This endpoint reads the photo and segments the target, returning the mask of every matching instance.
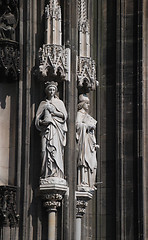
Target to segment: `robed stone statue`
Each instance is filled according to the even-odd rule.
[[[76,131],[77,151],[78,156],[77,159],[77,170],[78,174],[77,185],[86,188],[84,187],[89,187],[95,189],[95,185],[94,187],[96,176],[97,163],[96,154],[96,150],[99,146],[96,143],[95,130],[97,121],[86,112],[90,109],[89,108],[90,102],[88,97],[84,94],[80,94],[82,95],[79,95],[79,99],[77,115],[76,124]]]
[[[39,106],[36,115],[36,119],[35,124],[37,128],[41,133],[42,145],[42,151],[41,155],[42,163],[41,174],[41,178],[56,177],[60,178],[64,178],[64,165],[63,160],[64,148],[66,144],[66,138],[67,126],[66,122],[67,116],[67,112],[64,104],[56,95],[57,87],[57,83],[55,82],[48,82],[46,83],[45,92],[47,97],[46,97],[45,101],[42,101]]]

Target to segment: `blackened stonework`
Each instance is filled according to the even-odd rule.
[[[15,30],[17,26],[18,22],[19,15],[18,12],[18,0],[10,0],[4,1],[6,0],[1,0],[0,3],[0,39],[4,39],[15,40],[16,38],[16,32]]]
[[[19,216],[16,211],[16,196],[17,188],[12,186],[0,186],[0,227],[5,226],[16,227],[18,223],[19,217]]]
[[[18,1],[16,0],[6,0],[8,1],[1,0],[0,3],[0,68],[1,80],[3,79],[4,81],[8,80],[9,81],[16,80],[18,79],[19,67],[19,57],[18,42],[16,42],[16,30],[18,23],[19,18],[18,9]]]
[[[18,80],[20,70],[19,69],[19,50],[18,43],[14,41],[10,40],[8,40],[0,39],[0,73],[2,77],[1,76],[1,81],[6,79],[8,81]]]

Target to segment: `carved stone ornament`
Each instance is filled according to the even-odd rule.
[[[49,0],[49,3],[46,5],[45,10],[45,43],[48,44],[62,45],[62,37],[61,14],[61,8],[59,4],[58,0]]]
[[[65,49],[62,45],[62,26],[61,22],[62,20],[61,11],[61,7],[58,0],[49,0],[48,3],[45,8],[45,37],[43,47],[40,48],[38,53],[39,63],[39,78],[41,77],[43,81],[47,81],[45,79],[49,77],[58,82],[64,80],[69,80],[69,58],[70,56],[69,49]]]
[[[0,40],[0,72],[5,76],[12,81],[13,80],[18,80],[19,75],[20,71],[19,66],[19,56],[18,43],[10,41],[4,40]]]
[[[19,53],[18,44],[16,41],[16,29],[18,22],[18,0],[10,0],[4,1],[6,0],[1,0],[0,3],[0,69],[1,79],[5,79],[6,78],[11,81],[13,80],[17,80],[18,79],[18,75],[20,71],[19,68]]]
[[[68,53],[65,48],[59,45],[52,45],[46,44],[42,46],[44,47],[39,49],[39,72],[43,75],[41,76],[46,77],[48,74],[58,79],[59,80],[64,80],[62,79],[68,80],[68,67],[67,69],[68,61]]]
[[[79,31],[83,33],[90,33],[89,20],[88,22],[87,15],[87,9],[86,0],[78,0],[78,21]]]
[[[79,11],[78,17],[78,21],[79,29],[78,27],[79,41],[79,46],[78,61],[77,68],[78,66],[77,81],[78,85],[79,93],[86,93],[90,91],[91,90],[95,90],[98,83],[96,79],[96,70],[95,61],[91,59],[90,54],[90,27],[88,18],[87,13],[87,5],[86,0],[79,0],[78,3],[78,13]]]
[[[86,212],[86,208],[88,205],[88,203],[87,202],[82,200],[78,200],[76,206],[76,210],[77,208],[76,214],[82,217]]]
[[[55,193],[56,194],[52,193],[54,194],[50,193],[52,194],[45,193],[47,194],[43,194],[42,197],[43,201],[44,201],[43,205],[47,210],[47,211],[51,210],[55,210],[56,211],[58,207],[62,206],[61,205],[61,201],[63,198],[63,196],[61,194]]]
[[[95,61],[90,58],[84,57],[78,57],[78,69],[77,80],[78,84],[79,92],[83,92],[86,93],[90,91],[91,90],[95,90],[98,85],[98,81],[96,79],[96,72]]]
[[[18,22],[18,0],[1,0],[0,3],[0,39],[7,39],[15,41],[15,30],[17,26]]]
[[[16,187],[8,186],[0,186],[0,225],[3,226],[9,226],[13,227],[17,225],[18,224],[19,216],[16,211]]]
[[[76,216],[80,218],[82,218],[85,213],[86,213],[86,209],[88,205],[88,200],[89,202],[90,198],[91,200],[93,195],[90,193],[86,192],[82,192],[78,191],[80,192],[76,192],[76,196],[77,200],[76,205]]]

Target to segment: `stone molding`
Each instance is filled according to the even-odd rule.
[[[3,226],[8,226],[13,227],[17,226],[19,219],[19,215],[17,214],[16,207],[16,198],[17,188],[12,186],[0,186],[0,225]]]
[[[46,178],[40,178],[40,185],[42,188],[48,186],[54,186],[52,185],[61,186],[59,185],[63,186],[67,186],[66,180],[62,178],[54,177],[50,177]]]

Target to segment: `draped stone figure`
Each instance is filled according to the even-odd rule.
[[[79,97],[78,109],[76,123],[76,135],[77,147],[78,155],[77,160],[78,178],[77,185],[80,186],[86,187],[95,188],[94,186],[95,182],[97,165],[96,152],[96,148],[100,147],[96,144],[95,132],[96,126],[97,121],[87,113],[90,104],[89,103],[89,99],[86,95],[82,94]]]
[[[10,7],[8,5],[6,9],[6,10],[2,16],[0,18],[0,39],[6,39],[15,40],[15,29],[17,22],[17,21],[14,14],[11,11]]]
[[[38,108],[36,115],[36,119],[35,124],[37,128],[41,133],[42,145],[42,152],[41,157],[42,159],[41,178],[56,177],[60,178],[64,178],[64,165],[63,161],[64,147],[66,144],[66,138],[67,126],[66,122],[67,116],[67,112],[64,104],[55,94],[57,90],[57,84],[54,82],[48,82],[46,88],[45,87],[45,92],[47,96],[46,100],[41,102]]]

